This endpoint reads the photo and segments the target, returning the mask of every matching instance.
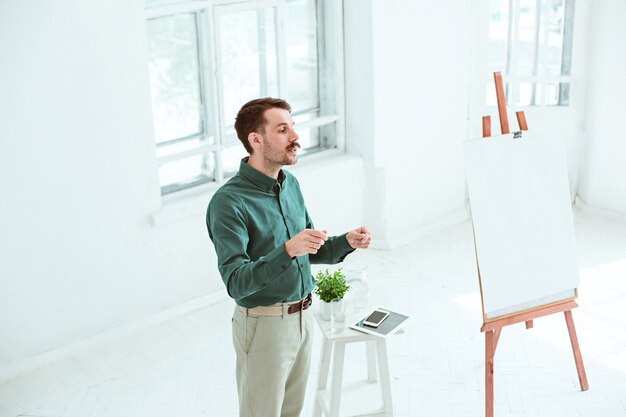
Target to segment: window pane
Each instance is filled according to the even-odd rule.
[[[316,7],[315,0],[298,0],[287,3],[286,29],[287,33],[286,41],[287,55],[287,101],[291,104],[293,111],[298,111],[318,107],[318,83],[317,30]]]
[[[201,133],[202,126],[201,119],[201,103],[200,94],[196,20],[194,14],[184,14],[149,20],[147,24],[147,35],[149,50],[149,67],[155,135],[157,143],[173,139]]]
[[[548,36],[547,45],[541,45],[545,48],[547,48],[546,55],[546,60],[545,64],[548,75],[561,75],[561,69],[563,42],[564,13],[565,9],[563,0],[546,0],[546,7],[549,7],[549,21],[544,29],[548,31]]]
[[[235,144],[240,144],[242,147],[241,142],[237,136],[233,128],[232,132],[231,129],[224,133],[223,138],[223,146],[228,147],[229,147]]]
[[[515,53],[515,68],[510,72],[519,75],[533,75],[536,69],[535,65],[538,58],[537,54],[538,52],[536,42],[539,36],[538,29],[538,17],[537,15],[540,11],[537,6],[537,0],[520,0],[519,7],[519,24],[517,32],[518,37],[517,50]]]
[[[214,164],[214,160],[213,156],[198,155],[165,164],[159,167],[159,175],[163,195],[164,194],[213,180]]]
[[[198,147],[206,143],[201,136],[200,137],[192,138],[166,145],[157,147],[157,157],[159,158],[175,154],[193,149]]]
[[[547,88],[546,105],[560,105],[559,99],[560,99],[560,89],[561,84],[559,83],[548,83]]]
[[[220,63],[220,69],[223,92],[224,118],[226,127],[232,126],[237,112],[244,103],[254,98],[278,95],[278,79],[275,14],[274,7],[220,15],[218,19]]]
[[[319,148],[321,144],[320,141],[320,127],[312,127],[299,130],[299,135],[300,137],[299,142],[301,145],[304,152]]]
[[[238,171],[241,159],[249,155],[240,141],[237,145],[226,148],[222,151],[222,157],[223,169],[226,175],[234,173]]]
[[[499,71],[503,72],[506,71],[507,53],[507,47],[509,24],[509,4],[508,0],[491,0],[491,6],[489,32],[488,62],[489,72]]]
[[[294,117],[295,129],[299,136],[299,142],[302,150],[318,147],[320,146],[320,141],[319,128],[304,128],[297,126],[300,124],[313,119],[319,115],[316,113],[309,113]]]
[[[519,106],[526,106],[530,105],[532,101],[533,87],[533,83],[520,83],[516,86],[518,87],[516,105]]]

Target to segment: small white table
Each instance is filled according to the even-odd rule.
[[[383,408],[375,411],[367,415],[376,416],[392,417],[393,413],[387,351],[386,339],[349,328],[350,322],[346,320],[346,329],[334,333],[331,328],[331,322],[322,319],[320,313],[316,310],[315,318],[323,335],[323,344],[320,363],[318,382],[313,413],[313,417],[321,417],[322,413],[327,417],[339,417],[345,352],[345,347],[347,343],[365,342],[366,350],[368,374],[368,382],[373,383],[377,382],[376,362],[378,362],[378,375],[380,379],[380,387],[382,392]],[[328,392],[328,380],[332,357],[331,387]]]

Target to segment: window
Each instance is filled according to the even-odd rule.
[[[491,0],[490,8],[488,62],[490,73],[500,71],[504,74],[507,104],[515,106],[568,106],[570,101],[571,67],[574,9],[574,0]],[[487,83],[487,105],[495,105],[496,99],[492,79]]]
[[[149,70],[161,193],[165,195],[209,182],[220,181],[238,171],[239,161],[247,154],[234,130],[234,119],[241,105],[254,98],[268,96],[285,98],[292,105],[292,114],[300,135],[301,157],[324,150],[342,146],[341,124],[342,120],[340,79],[336,76],[342,72],[335,46],[339,35],[337,3],[331,0],[272,0],[238,1],[208,0],[198,1],[146,0],[147,34],[149,53]]]

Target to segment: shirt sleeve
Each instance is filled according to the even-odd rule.
[[[349,254],[356,250],[350,246],[346,238],[347,233],[337,236],[329,237],[325,244],[321,246],[317,253],[309,255],[310,264],[335,264],[343,261],[348,254]],[[311,229],[315,229],[307,210],[306,215],[306,221],[307,223],[306,228]]]
[[[249,296],[261,290],[274,280],[281,276],[289,267],[293,261],[286,252],[283,245],[275,248],[265,255],[256,260],[252,260],[247,253],[249,238],[246,213],[242,203],[236,197],[221,193],[216,193],[210,203],[207,212],[206,221],[209,235],[215,247],[218,260],[218,268],[230,296],[235,299],[241,299]]]

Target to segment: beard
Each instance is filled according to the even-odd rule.
[[[297,162],[298,158],[297,153],[293,152],[302,146],[298,142],[294,142],[285,148],[281,149],[275,148],[270,145],[268,141],[264,140],[264,157],[266,161],[273,165],[279,166],[293,165]]]

